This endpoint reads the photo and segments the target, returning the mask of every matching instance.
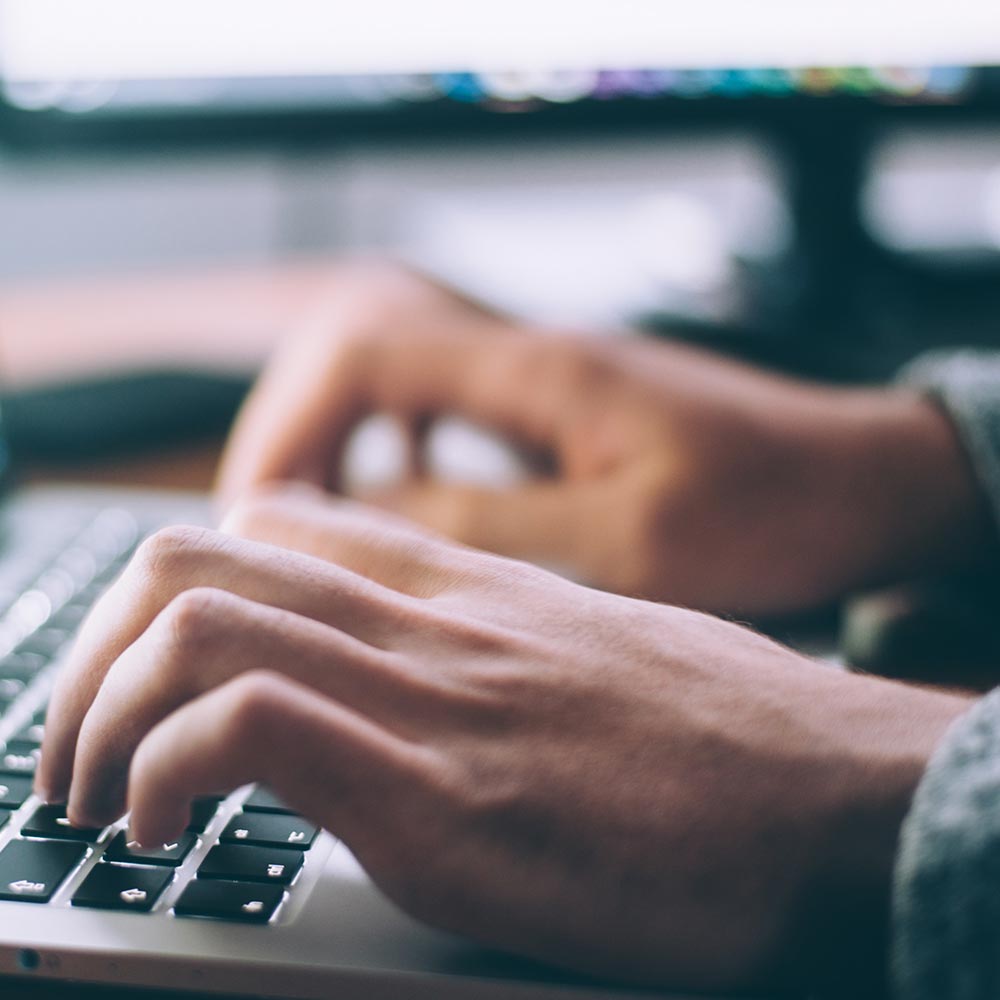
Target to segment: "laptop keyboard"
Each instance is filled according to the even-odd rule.
[[[264,788],[242,789],[229,796],[198,799],[193,805],[189,827],[175,842],[148,849],[128,840],[124,819],[105,829],[80,829],[69,825],[63,806],[42,804],[32,794],[32,781],[44,735],[45,708],[58,665],[89,608],[120,572],[145,533],[130,512],[109,508],[96,516],[39,566],[24,566],[23,585],[0,595],[6,610],[0,611],[0,734],[9,733],[0,748],[0,900],[258,924],[274,922],[301,876],[320,831]]]

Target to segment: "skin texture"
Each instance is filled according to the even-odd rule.
[[[303,814],[342,836],[383,891],[418,918],[496,945],[583,971],[650,984],[712,989],[800,983],[824,977],[833,913],[838,954],[859,955],[881,926],[896,832],[929,753],[968,699],[830,670],[739,626],[696,613],[587,589],[531,566],[457,546],[384,513],[300,490],[270,492],[239,505],[222,532],[171,528],[150,539],[86,623],[52,702],[38,784],[50,800],[69,798],[70,818],[83,826],[107,823],[130,807],[133,836],[146,843],[163,843],[184,827],[191,798],[262,779]]]
[[[38,789],[82,825],[103,825],[130,809],[133,836],[152,845],[182,830],[191,798],[262,780],[296,808],[346,841],[379,886],[415,917],[572,969],[643,983],[705,990],[848,982],[850,996],[880,978],[889,882],[898,829],[931,752],[969,698],[834,671],[732,623],[636,597],[754,613],[809,607],[870,581],[971,561],[989,535],[988,520],[948,421],[910,392],[839,390],[796,383],[674,345],[544,336],[399,268],[371,266],[344,276],[313,330],[287,344],[264,376],[239,419],[220,476],[224,531],[172,528],[151,538],[86,622],[50,707]],[[420,446],[430,419],[456,413],[499,432],[533,455],[542,473],[501,493],[433,481],[424,470]],[[409,430],[413,454],[407,479],[375,500],[443,532],[433,535],[390,513],[333,499],[311,487],[264,489],[259,484],[292,478],[336,491],[344,446],[360,418],[383,410]],[[443,534],[501,553],[564,565],[603,591],[445,540]]]
[[[684,346],[629,337],[599,338],[545,334],[482,307],[411,272],[388,266],[359,266],[348,281],[343,276],[315,323],[279,351],[239,418],[218,477],[222,506],[267,481],[296,479],[338,490],[344,447],[359,420],[373,412],[391,413],[410,433],[413,456],[408,476],[394,488],[364,499],[395,510],[459,541],[502,554],[567,569],[574,578],[611,591],[713,611],[755,616],[810,608],[864,585],[967,564],[985,549],[992,535],[987,512],[947,419],[920,395],[904,390],[839,389],[791,381]],[[436,481],[423,468],[420,443],[431,420],[457,414],[506,437],[534,459],[540,473],[512,489],[492,490]]]

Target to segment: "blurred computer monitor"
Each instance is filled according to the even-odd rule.
[[[209,117],[319,111],[338,116],[394,116],[416,112],[425,120],[473,114],[555,114],[568,106],[598,115],[625,102],[659,112],[667,105],[830,98],[861,99],[892,103],[956,103],[989,100],[1000,88],[988,67],[1000,64],[1000,6],[991,0],[952,0],[945,19],[940,5],[897,0],[803,3],[798,0],[618,0],[614,4],[575,0],[513,0],[489,5],[447,0],[0,0],[0,72],[4,102],[17,111],[88,117]]]

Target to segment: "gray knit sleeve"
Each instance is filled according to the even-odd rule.
[[[968,350],[938,351],[922,355],[902,369],[897,379],[900,383],[923,389],[935,397],[954,423],[982,488],[988,496],[996,524],[1000,527],[1000,351]]]
[[[996,690],[955,721],[925,772],[901,832],[893,893],[892,978],[897,1000],[996,1000],[1000,995],[1000,689]]]

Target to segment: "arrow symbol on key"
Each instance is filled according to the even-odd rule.
[[[27,894],[38,895],[44,893],[46,889],[46,883],[33,882],[26,880],[9,883],[8,889],[13,892],[19,894]]]
[[[169,852],[177,850],[179,846],[179,843],[175,843],[171,844],[164,844],[162,849],[166,852]]]
[[[148,894],[144,891],[137,888],[127,890],[123,891],[120,895],[121,900],[127,904],[134,905],[143,903],[148,899]]]
[[[263,912],[264,906],[263,901],[251,901],[243,904],[242,909],[246,914],[254,915]]]

